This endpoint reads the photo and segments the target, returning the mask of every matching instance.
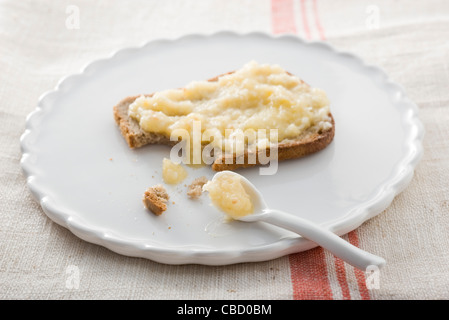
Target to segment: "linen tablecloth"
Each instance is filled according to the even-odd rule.
[[[2,0],[0,4],[0,245],[0,299],[322,299],[449,299],[449,293],[449,69],[449,2],[444,0],[419,1],[401,0],[284,0],[106,1],[86,1]],[[260,263],[244,263],[225,266],[167,265],[140,258],[131,258],[114,253],[103,247],[85,242],[47,218],[28,190],[20,166],[20,135],[24,132],[26,115],[33,111],[41,94],[55,87],[61,77],[77,72],[91,60],[107,57],[111,52],[126,46],[135,46],[152,39],[181,36],[190,33],[210,33],[223,30],[243,32],[258,31],[277,34],[292,33],[306,39],[326,41],[341,50],[356,53],[368,63],[382,67],[391,79],[404,87],[409,97],[419,106],[421,119],[426,129],[423,157],[410,184],[385,211],[342,238],[387,260],[387,265],[373,282],[369,274],[356,269],[319,248]]]

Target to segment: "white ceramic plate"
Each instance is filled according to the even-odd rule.
[[[328,94],[336,124],[335,140],[325,150],[305,158],[281,162],[277,174],[270,176],[261,176],[256,168],[239,171],[254,183],[264,195],[269,206],[307,218],[324,226],[341,235],[354,229],[368,219],[382,212],[411,179],[422,152],[423,127],[418,119],[416,105],[406,98],[402,89],[390,81],[380,69],[366,65],[354,55],[339,52],[324,43],[304,41],[294,36],[271,36],[260,33],[242,34],[223,32],[210,35],[191,35],[172,40],[153,41],[136,48],[120,50],[108,58],[92,62],[80,73],[62,79],[56,88],[40,97],[37,108],[27,119],[26,130],[21,139],[23,155],[21,163],[30,189],[50,218],[84,240],[104,246],[120,254],[142,257],[169,264],[190,263],[216,265],[267,260],[312,248],[315,244],[290,232],[261,223],[221,222],[222,214],[210,205],[206,194],[198,202],[187,199],[185,184],[167,188],[171,196],[168,210],[158,218],[144,209],[141,198],[147,187],[162,182],[161,165],[163,157],[168,157],[170,148],[164,146],[149,146],[136,150],[129,150],[112,117],[112,107],[124,97],[182,86],[191,81],[205,79],[239,68],[250,60],[278,64],[315,87],[323,88]],[[211,178],[214,173],[209,167],[189,169],[186,185],[201,174]]]

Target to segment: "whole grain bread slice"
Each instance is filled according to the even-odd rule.
[[[178,141],[170,141],[170,138],[165,135],[146,131],[142,129],[137,121],[128,115],[128,110],[131,103],[141,95],[127,97],[120,101],[113,109],[114,118],[122,134],[130,148],[138,148],[148,144],[164,144],[174,146]],[[299,136],[295,139],[284,140],[279,142],[277,150],[278,161],[298,158],[320,151],[329,145],[333,140],[335,133],[335,122],[331,112],[330,115],[332,125],[329,129],[322,131],[315,128],[311,128]],[[248,163],[249,155],[248,150],[243,153],[244,161],[237,161],[237,156],[236,154],[217,157],[211,167],[214,171],[233,170],[248,167],[261,165],[261,161],[259,161],[259,154],[256,154],[256,161],[253,163]],[[263,150],[266,157],[270,156],[269,148],[267,151]],[[221,75],[208,80],[209,81],[216,81]],[[150,97],[154,94],[148,94],[144,96]],[[234,159],[225,160],[230,157]]]

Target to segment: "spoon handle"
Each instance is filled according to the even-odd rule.
[[[359,248],[354,246],[334,233],[322,227],[317,224],[302,218],[277,210],[271,210],[271,209],[264,212],[261,216],[260,220],[286,229],[296,233],[316,243],[322,247],[328,250],[338,257],[355,267],[364,271],[366,271],[369,266],[375,266],[379,268],[383,267],[386,262],[383,258],[364,251]]]

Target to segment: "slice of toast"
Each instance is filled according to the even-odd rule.
[[[164,144],[174,146],[178,141],[170,141],[170,138],[162,134],[155,133],[144,131],[139,125],[139,123],[128,115],[129,105],[140,96],[131,96],[124,99],[117,104],[113,109],[114,118],[122,134],[130,148],[138,148],[148,144]],[[335,123],[332,114],[329,114],[332,126],[328,129],[324,131],[311,128],[296,138],[280,141],[278,144],[278,161],[290,159],[299,158],[314,153],[323,149],[331,143],[335,134]],[[243,156],[245,160],[243,163],[237,163],[235,154],[230,156],[223,156],[216,159],[212,165],[213,171],[234,170],[246,167],[256,166],[261,164],[256,155],[256,163],[252,163],[248,164],[248,153],[246,150]],[[208,80],[209,81],[216,81],[221,75]],[[226,161],[226,157],[233,157],[233,161]],[[147,94],[148,98],[154,94]],[[270,156],[268,151],[266,156]]]

